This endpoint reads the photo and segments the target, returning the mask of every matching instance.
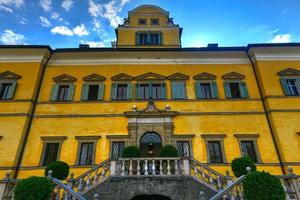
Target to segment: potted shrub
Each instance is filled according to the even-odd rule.
[[[18,182],[14,191],[14,195],[15,195],[14,199],[17,200],[41,200],[50,199],[51,195],[51,193],[53,190],[53,185],[49,179],[45,177],[41,177],[33,176],[26,179],[24,179]]]
[[[242,158],[237,158],[232,161],[231,166],[233,172],[236,177],[241,177],[239,176],[246,175],[248,173],[246,169],[248,167],[252,168],[251,169],[251,171],[256,171],[256,167],[255,164],[250,157],[240,157]]]
[[[285,193],[284,189],[281,184],[280,180],[276,177],[266,172],[262,171],[263,172],[255,171],[247,175],[244,181],[243,182],[243,187],[244,191],[245,199],[250,200],[285,200]]]
[[[160,156],[163,157],[176,157],[178,156],[178,152],[176,148],[174,146],[170,145],[166,145],[161,149],[160,153]]]
[[[130,158],[139,157],[140,153],[139,149],[137,148],[139,147],[133,146],[128,146],[124,148],[122,152],[122,157],[125,158]]]
[[[49,164],[48,164],[45,170],[45,176],[48,176],[48,171],[52,170],[52,177],[60,180],[64,180],[68,177],[69,173],[69,165],[67,163],[60,161],[55,161]]]

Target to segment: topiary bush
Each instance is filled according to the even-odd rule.
[[[248,174],[243,182],[243,187],[244,191],[245,199],[250,200],[285,200],[285,193],[284,189],[281,184],[280,180],[277,177],[273,176],[269,173],[263,171],[263,172],[256,171],[249,174]]]
[[[17,183],[16,187],[14,191],[15,196],[14,200],[41,200],[50,199],[53,188],[53,185],[49,179],[45,177],[41,177],[33,176],[26,179],[24,179]]]
[[[241,177],[239,176],[246,175],[248,173],[246,169],[248,167],[252,168],[251,169],[251,171],[256,171],[256,167],[255,164],[250,157],[240,157],[242,158],[237,158],[232,161],[231,166],[233,172],[236,177]]]
[[[124,148],[122,152],[122,156],[123,158],[134,157],[139,157],[140,153],[139,148],[135,146],[128,146]]]
[[[176,148],[174,146],[170,145],[167,145],[163,147],[160,152],[160,156],[165,157],[176,157],[178,156],[178,152]]]
[[[56,178],[60,180],[64,180],[68,177],[69,173],[69,165],[67,163],[60,161],[55,161],[49,164],[48,164],[45,170],[45,176],[48,176],[48,171],[51,170],[53,171],[52,176],[54,178]]]

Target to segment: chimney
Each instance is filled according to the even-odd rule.
[[[207,45],[207,48],[218,48],[218,43],[211,43]]]
[[[90,48],[89,44],[80,44],[79,47],[81,49],[86,49]]]

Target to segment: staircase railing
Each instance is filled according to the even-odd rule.
[[[2,180],[0,180],[0,199],[3,200],[9,200],[14,199],[14,190],[18,181],[17,179],[13,179],[9,177],[11,177],[11,173],[9,172],[7,172],[4,179]]]
[[[226,184],[226,177],[218,172],[207,166],[207,165],[200,162],[194,159],[191,159],[190,162],[190,166],[191,174],[194,178],[211,186],[216,190],[221,190]]]
[[[277,178],[279,178],[285,191],[286,195],[286,199],[289,200],[296,200],[300,199],[300,175],[295,175],[292,168],[288,168],[288,174],[286,175],[278,175]]]
[[[244,196],[242,183],[246,176],[244,175],[240,177],[233,182],[231,183],[225,188],[221,190],[214,196],[209,200],[240,200],[244,199]]]
[[[71,174],[71,178],[68,181],[68,185],[75,191],[79,193],[89,189],[95,185],[105,180],[110,174],[110,159],[107,159],[88,171],[81,175],[76,178],[74,178],[74,174]]]

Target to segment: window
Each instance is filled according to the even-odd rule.
[[[209,161],[211,163],[223,163],[224,161],[222,154],[220,141],[208,141],[207,143],[208,147],[208,151]]]
[[[139,45],[162,45],[162,33],[158,32],[137,32],[136,35],[136,44]]]
[[[224,82],[224,84],[225,94],[227,98],[248,98],[248,91],[245,82]]]
[[[166,99],[166,87],[165,83],[153,83],[149,82],[151,83],[137,83],[136,86],[136,98],[142,100],[148,100],[150,97],[155,100],[164,99]]]
[[[72,84],[56,84],[52,87],[51,96],[51,101],[72,101],[73,99],[75,86]]]
[[[147,19],[138,19],[138,24],[141,25],[146,25],[147,23]]]
[[[257,163],[258,161],[257,154],[255,146],[254,141],[241,141],[241,146],[242,156],[249,156],[253,161]]]
[[[80,147],[79,160],[78,164],[81,165],[91,165],[93,163],[94,153],[94,144],[93,142],[89,142],[87,143],[81,143]]]
[[[10,99],[10,91],[12,88],[13,84],[11,83],[1,83],[0,92],[0,98],[1,100],[5,100]]]
[[[172,92],[172,98],[175,99],[186,99],[186,91],[185,82],[183,81],[173,81],[171,82]]]
[[[58,155],[60,143],[46,143],[45,146],[43,158],[42,165],[45,166],[58,159]]]
[[[281,84],[283,88],[285,95],[290,96],[300,96],[300,79],[294,78],[295,79],[290,78],[286,79],[287,78],[281,78]]]
[[[159,25],[159,19],[155,18],[156,19],[151,19],[151,25]]]
[[[132,99],[132,84],[130,83],[113,83],[111,89],[111,99],[114,100],[128,100]]]
[[[125,144],[125,142],[112,142],[112,145],[111,156],[113,159],[117,159],[122,156],[122,152],[124,148]]]
[[[180,157],[190,157],[190,146],[188,141],[178,141],[177,144],[178,153]]]
[[[84,83],[82,89],[82,94],[81,99],[84,100],[90,101],[103,100],[104,90],[104,85],[103,83],[97,84],[92,84]]]
[[[213,82],[207,82],[197,81],[195,84],[196,93],[196,97],[199,99],[207,99],[218,98],[218,91],[217,87],[216,82],[212,81]]]

